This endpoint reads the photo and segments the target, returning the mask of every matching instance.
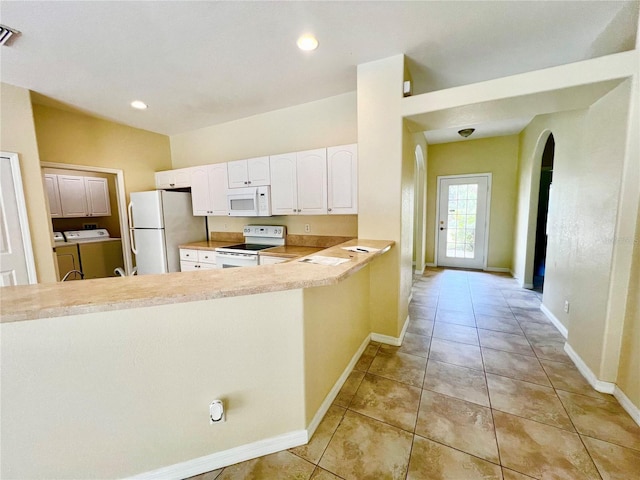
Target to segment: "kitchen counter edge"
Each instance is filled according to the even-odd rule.
[[[121,277],[62,283],[52,283],[0,288],[1,303],[0,322],[6,323],[110,311],[264,293],[337,284],[389,250],[394,245],[395,241],[355,239],[320,251],[315,254],[331,257],[345,258],[351,260],[337,266],[329,266],[292,261],[280,264],[246,268],[222,269],[139,276]],[[379,250],[369,253],[352,252],[342,248],[357,245]]]

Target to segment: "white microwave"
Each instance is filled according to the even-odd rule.
[[[228,190],[227,196],[228,216],[254,217],[259,216],[271,216],[271,207],[270,186],[260,186],[258,187],[236,188]]]

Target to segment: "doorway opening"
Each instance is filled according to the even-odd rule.
[[[120,244],[112,243],[107,246],[108,250],[106,256],[111,259],[119,259],[123,264],[125,274],[130,275],[133,270],[133,263],[131,254],[125,189],[124,184],[124,175],[123,170],[89,166],[45,162],[41,162],[43,177],[46,172],[52,172],[64,173],[68,170],[75,175],[88,175],[107,178],[111,184],[109,188],[109,203],[112,204],[109,223],[105,223],[107,218],[98,216],[90,218],[83,218],[55,219],[56,226],[52,218],[52,228],[76,230],[99,228],[106,228],[115,241],[120,237]],[[104,265],[99,261],[95,264],[100,267],[96,269],[97,273],[86,278],[96,278],[115,275],[110,262]],[[97,248],[97,244],[87,243],[85,250],[90,251]],[[91,251],[89,255],[93,258],[99,255],[95,252]],[[81,261],[79,257],[76,261],[79,265]],[[60,261],[57,265],[60,269]],[[108,271],[103,271],[106,267]]]
[[[543,152],[541,166],[538,205],[534,254],[533,285],[533,289],[542,293],[544,284],[547,244],[547,225],[550,193],[552,188],[553,169],[555,146],[554,134],[550,134],[546,142]]]

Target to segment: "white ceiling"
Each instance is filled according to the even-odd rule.
[[[316,2],[164,1],[105,1],[4,1],[0,2],[1,23],[23,32],[10,46],[0,47],[1,81],[30,89],[50,99],[103,118],[170,135],[356,90],[356,65],[402,53],[407,54],[416,94],[534,70],[633,49],[637,30],[638,1],[617,2],[613,1],[505,1]],[[294,42],[305,31],[316,34],[321,46],[314,52],[300,52]],[[150,104],[147,111],[131,110],[129,102],[138,98]]]

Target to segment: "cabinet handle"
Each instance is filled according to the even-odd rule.
[[[253,182],[249,181],[248,180],[247,184],[251,184]]]
[[[246,181],[242,182],[246,185],[249,183]]]
[[[332,208],[328,208],[329,213],[331,210],[332,212]]]
[[[170,183],[171,188],[172,187],[175,186],[175,183]]]

